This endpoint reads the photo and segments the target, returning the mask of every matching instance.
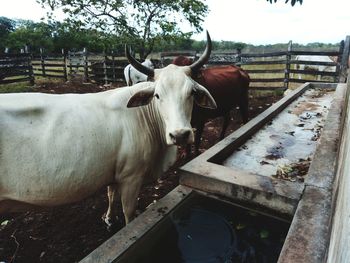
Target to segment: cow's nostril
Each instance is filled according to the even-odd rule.
[[[189,129],[181,129],[173,132],[169,133],[169,136],[172,142],[177,145],[187,144],[190,137],[192,131]]]
[[[182,135],[183,139],[188,139],[189,135],[190,137],[191,131],[189,130],[187,130],[183,132]]]
[[[169,133],[169,136],[174,143],[176,141],[176,137],[173,133]]]

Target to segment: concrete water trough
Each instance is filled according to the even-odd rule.
[[[180,185],[165,197],[150,207],[142,214],[80,262],[154,262],[154,256],[159,254],[159,248],[169,237],[171,231],[174,227],[174,219],[179,218],[198,205],[198,200],[205,203],[214,202],[214,207],[225,204],[224,211],[236,211],[228,217],[226,212],[224,218],[228,221],[241,215],[252,211],[263,218],[266,216],[275,220],[276,228],[282,229],[282,243],[277,255],[272,256],[267,262],[323,262],[327,254],[332,216],[332,203],[334,199],[333,184],[336,174],[337,156],[342,130],[342,115],[345,105],[346,84],[313,84],[307,83],[292,92],[258,116],[190,162],[180,168]],[[160,251],[166,251],[167,244]],[[167,260],[163,262],[178,262]],[[169,251],[166,255],[173,255]]]

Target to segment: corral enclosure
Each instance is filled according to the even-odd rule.
[[[333,83],[343,82],[346,78],[346,72],[349,55],[350,36],[348,36],[339,44],[339,50],[329,51],[307,51],[293,50],[291,41],[289,44],[287,50],[275,52],[255,54],[247,53],[224,52],[224,53],[213,52],[207,66],[215,66],[233,64],[241,67],[248,72],[251,78],[250,90],[285,90],[290,87],[295,88],[300,84],[308,81],[324,83],[335,82]],[[160,54],[161,65],[167,65],[175,57],[181,55],[188,56],[194,60],[200,56],[197,52],[164,52]],[[333,61],[327,62],[323,61],[322,58],[327,58],[332,57]],[[298,56],[306,57],[308,60],[297,60]],[[331,68],[329,70],[318,70],[323,67]],[[298,69],[301,64],[305,67],[302,70]],[[314,57],[321,57],[318,62]],[[317,80],[316,76],[321,76],[321,79]]]
[[[296,87],[298,83],[304,83],[308,81],[319,82],[343,82],[346,77],[346,72],[349,54],[350,37],[348,35],[344,41],[340,41],[339,50],[318,52],[310,51],[297,51],[292,49],[292,44],[290,43],[287,50],[277,52],[257,54],[249,54],[231,52],[219,53],[213,52],[207,66],[234,64],[240,66],[248,72],[251,78],[250,90],[284,90],[291,86]],[[95,82],[101,84],[107,84],[115,82],[124,82],[123,68],[128,64],[123,54],[119,53],[103,54],[93,54],[84,49],[83,51],[75,52],[68,52],[62,51],[62,54],[48,55],[42,49],[39,55],[32,54],[8,55],[5,54],[0,56],[0,67],[3,73],[1,74],[0,84],[30,80],[33,83],[35,77],[54,78],[60,78],[65,80],[72,79],[78,79],[84,82]],[[156,67],[163,67],[171,62],[172,58],[179,55],[184,55],[195,59],[201,54],[191,51],[184,51],[180,52],[161,52],[153,61]],[[333,61],[315,61],[312,57],[332,57]],[[297,59],[299,55],[310,57],[310,59],[302,60]],[[331,70],[320,70],[321,67],[327,67]],[[19,61],[25,62],[25,65],[18,64]],[[298,69],[301,64],[304,69]],[[315,76],[321,76],[317,80]],[[26,62],[22,60],[26,57]]]
[[[283,198],[290,198],[285,196],[285,192],[289,191],[290,189],[294,189],[291,194],[292,196],[289,201],[294,201],[287,204],[285,211],[282,211],[281,215],[276,216],[280,219],[290,222],[292,216],[293,206],[295,209],[296,200],[300,195],[303,184],[303,180],[305,179],[305,175],[303,176],[297,176],[289,171],[292,168],[296,168],[294,161],[287,163],[273,163],[275,157],[277,157],[280,155],[281,151],[278,150],[280,140],[288,146],[291,144],[291,139],[297,137],[296,135],[300,135],[299,131],[303,128],[296,125],[296,130],[288,130],[288,133],[283,133],[283,137],[279,135],[283,132],[281,131],[282,130],[276,131],[274,127],[268,124],[267,127],[271,127],[275,132],[277,136],[274,136],[267,138],[271,141],[278,144],[270,147],[273,151],[269,151],[270,159],[264,160],[260,162],[256,162],[257,166],[254,171],[259,170],[259,176],[266,170],[269,172],[265,175],[274,175],[265,177],[278,178],[281,179],[280,185],[284,186],[282,187],[277,187],[277,194],[282,194]],[[252,88],[265,90],[268,89],[286,89],[285,83],[288,83],[290,86],[289,80],[291,83],[293,78],[289,78],[287,82],[285,81],[287,64],[284,63],[288,61],[287,56],[280,53],[274,54],[249,54],[254,56],[250,59],[248,54],[247,59],[245,59],[243,54],[241,58],[241,62],[235,62],[239,64],[249,72],[253,79]],[[50,58],[45,59],[39,59],[35,62],[36,61],[31,61],[35,69],[32,74],[40,74],[43,72],[45,72],[42,77],[51,77],[56,78],[56,76],[64,76],[66,70],[67,77],[69,80],[70,75],[75,76],[75,74],[79,76],[84,80],[91,78],[89,71],[91,71],[90,64],[82,64],[82,60],[76,60],[76,64],[72,58],[72,63],[66,64],[59,62],[53,62],[50,66]],[[324,125],[323,121],[325,121],[324,117],[326,117],[328,113],[329,105],[330,107],[329,100],[326,99],[325,101],[321,101],[317,100],[315,103],[319,103],[326,108],[320,107],[318,114],[311,114],[311,115],[306,112],[303,116],[302,112],[299,119],[307,121],[316,119],[316,126],[309,127],[305,127],[309,130],[305,130],[306,134],[308,132],[312,133],[312,136],[316,134],[315,139],[321,132],[320,128]],[[110,62],[115,63],[112,56],[108,57],[101,56],[94,62],[101,63],[98,67],[100,71],[97,75],[101,73],[101,77],[100,81],[103,83],[109,83],[110,81],[114,81],[113,78],[109,78],[109,74],[113,75],[117,72],[115,67],[108,64]],[[310,73],[310,80],[315,81],[314,75],[321,74],[325,76],[320,82],[334,82],[341,81],[342,75],[346,67],[342,67],[340,62],[337,63],[336,62],[326,65],[331,65],[336,67],[338,71],[329,73],[322,74],[322,72],[302,72],[307,74]],[[209,161],[213,165],[227,165],[227,168],[232,169],[232,167],[235,169],[244,170],[235,165],[229,166],[229,157],[225,160],[219,156],[226,155],[225,151],[229,151],[225,149],[216,156],[212,156],[213,158]],[[235,154],[242,154],[250,149],[249,141],[246,141],[247,145],[241,144]],[[271,190],[269,180],[266,181],[262,180],[259,184],[258,190],[261,191],[260,186],[263,189]],[[312,160],[309,160],[308,157],[302,158],[306,162],[299,166],[300,169],[306,169],[306,174],[307,172]],[[331,89],[326,91],[323,95],[330,95],[331,98],[334,92],[335,86],[327,86]],[[160,205],[161,210],[156,209],[155,212],[158,216],[162,216],[168,209],[164,210]],[[292,74],[297,74],[301,73],[296,71],[296,72],[291,69],[289,72],[289,76],[292,76]],[[271,211],[275,208],[267,206],[266,205],[267,213],[271,213]],[[210,61],[210,65],[225,64],[228,62],[222,63],[218,63],[213,61]],[[273,65],[271,58],[275,58],[277,62],[279,61],[278,65]],[[331,51],[326,55],[331,55],[336,53],[339,54],[338,51]],[[290,62],[294,61],[292,58],[298,54],[294,52],[291,56]],[[318,95],[311,94],[311,99],[317,99]],[[286,112],[282,112],[281,114],[290,115],[292,114],[287,110]],[[59,60],[64,60],[65,58],[68,62],[70,60],[66,57],[62,56]],[[301,80],[295,78],[296,82],[306,81],[305,79]],[[248,186],[243,185],[242,190],[244,192]],[[119,69],[120,75],[124,66],[120,66]],[[314,56],[321,54],[318,52],[316,52],[311,54],[316,55]],[[273,167],[277,170],[271,172],[271,167]],[[135,240],[134,236],[130,236],[131,240]],[[312,106],[309,111],[314,111]],[[233,136],[228,140],[232,140],[235,136]],[[251,173],[251,171],[245,171],[243,172]],[[267,195],[268,197],[271,193],[269,191]],[[292,184],[296,185],[296,187],[292,187]],[[342,59],[343,61],[345,57],[343,55]],[[181,190],[183,195],[185,191]],[[290,242],[291,238],[286,241]],[[277,78],[276,74],[280,74]],[[183,183],[187,180],[183,179]],[[321,195],[321,199],[325,196]],[[328,195],[326,199],[328,203]],[[169,204],[168,208],[172,208]],[[293,68],[296,64],[290,67]],[[30,67],[27,71],[30,72]],[[313,148],[315,145],[309,147],[312,148]],[[296,228],[295,223],[293,228]],[[12,82],[12,75],[10,79]],[[286,204],[282,202],[283,206]],[[280,261],[283,262],[289,262],[287,261]],[[219,56],[223,56],[220,53]],[[50,73],[50,67],[52,70]],[[9,81],[9,78],[5,79]],[[321,123],[317,122],[321,120]],[[252,184],[252,181],[248,182]],[[283,191],[283,187],[287,187],[284,189]],[[297,252],[296,255],[300,255]],[[283,152],[282,152],[284,154],[289,155]],[[231,196],[232,194],[232,188],[231,191]],[[311,132],[312,128],[314,130]],[[238,143],[239,140],[235,142]],[[240,140],[239,144],[242,142]],[[256,193],[254,191],[253,195]],[[262,205],[264,206],[264,201]],[[321,52],[322,54],[326,53]],[[87,75],[84,74],[87,72]],[[251,143],[254,144],[254,141]],[[246,202],[243,203],[246,205]],[[260,80],[264,79],[264,81]],[[257,207],[253,207],[254,209]],[[69,65],[71,66],[64,66]],[[335,116],[337,118],[339,117]],[[317,234],[317,228],[316,231]]]

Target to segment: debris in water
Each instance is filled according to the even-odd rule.
[[[295,132],[296,131],[293,131],[289,132],[285,132],[285,133],[290,135],[293,136],[294,136]]]
[[[267,165],[271,163],[268,162],[263,160],[259,163],[262,165]]]
[[[300,182],[304,182],[304,178],[306,174],[307,175],[311,160],[309,157],[308,159],[304,160],[305,159],[300,159],[298,163],[294,163],[287,165],[280,165],[277,167],[277,171],[275,175],[273,177],[280,179],[287,180],[292,182],[296,182],[296,181]]]

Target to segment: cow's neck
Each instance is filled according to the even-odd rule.
[[[142,122],[145,126],[146,127],[142,127],[143,131],[147,130],[147,131],[151,137],[152,141],[159,143],[162,147],[166,147],[165,128],[164,120],[163,119],[159,113],[159,107],[158,109],[157,104],[153,99],[148,105],[140,107],[140,113],[139,117],[142,118]]]

